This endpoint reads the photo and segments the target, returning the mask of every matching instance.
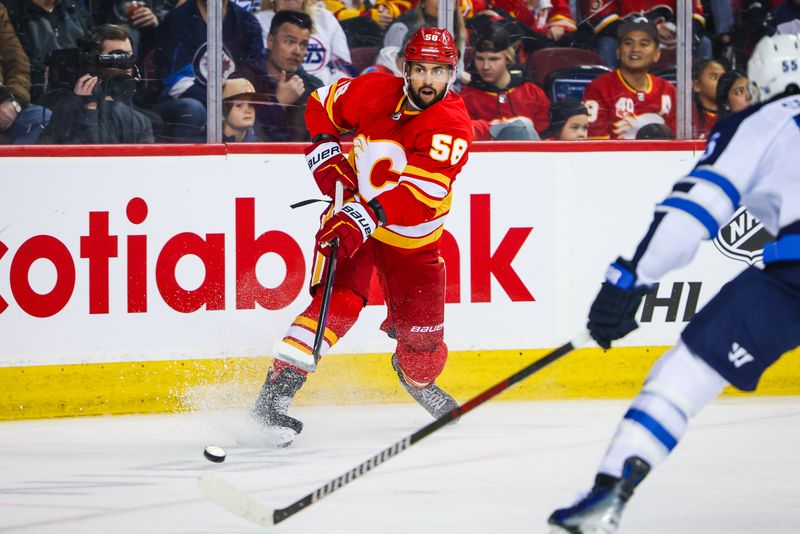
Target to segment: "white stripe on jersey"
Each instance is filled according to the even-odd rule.
[[[436,199],[443,199],[447,196],[448,192],[447,188],[446,188],[440,184],[430,181],[411,177],[404,175],[400,177],[400,178],[398,183],[408,182],[412,184],[429,196]]]

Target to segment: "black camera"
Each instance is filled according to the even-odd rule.
[[[84,39],[78,39],[77,47],[66,49],[55,50],[48,55],[44,61],[47,67],[46,82],[46,91],[67,90],[71,92],[79,78],[87,74],[102,77],[104,70],[109,69],[127,70],[132,69],[136,72],[136,57],[133,53],[120,50],[104,54],[100,54],[100,44],[93,41]],[[117,74],[102,80],[101,88],[106,96],[123,96],[131,91],[135,92],[137,79],[127,74]]]

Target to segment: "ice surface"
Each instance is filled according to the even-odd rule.
[[[306,427],[293,446],[285,450],[261,446],[262,435],[251,425],[244,411],[195,412],[191,414],[105,417],[0,423],[0,532],[93,533],[128,532],[264,532],[202,497],[195,482],[200,472],[215,470],[256,500],[276,509],[286,506],[431,421],[429,416],[416,404],[293,408]],[[569,401],[561,402],[490,403],[463,417],[457,425],[442,429],[375,470],[273,528],[275,533],[467,534],[544,533],[549,512],[568,503],[591,483],[596,465],[628,402],[618,401]],[[717,401],[694,420],[688,433],[671,458],[643,483],[623,517],[621,533],[797,533],[800,523],[800,464],[795,457],[800,445],[800,398],[740,398]],[[207,444],[223,446],[229,455],[223,464],[213,464],[202,456]]]

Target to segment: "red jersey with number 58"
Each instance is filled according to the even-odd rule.
[[[589,112],[589,138],[598,139],[635,139],[638,131],[642,126],[652,123],[665,123],[674,133],[675,129],[675,88],[665,79],[648,74],[648,88],[643,91],[636,90],[627,83],[618,69],[613,72],[601,75],[590,82],[584,93],[583,102]]]
[[[386,212],[386,225],[376,229],[372,238],[396,247],[412,249],[438,245],[452,200],[452,184],[466,162],[473,135],[472,123],[462,99],[451,91],[442,100],[422,111],[402,111],[406,98],[403,78],[375,71],[352,79],[342,79],[330,85],[316,90],[308,101],[306,111],[306,123],[311,136],[326,133],[337,136],[354,129],[353,147],[348,158],[358,176],[358,193],[365,202],[376,198]]]

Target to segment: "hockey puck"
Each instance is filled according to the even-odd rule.
[[[224,461],[226,457],[226,453],[224,449],[218,446],[210,445],[205,447],[204,454],[205,458],[212,462],[217,463],[225,462]]]

